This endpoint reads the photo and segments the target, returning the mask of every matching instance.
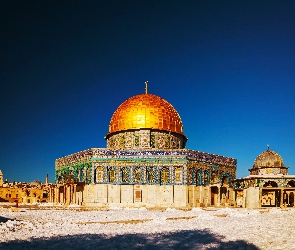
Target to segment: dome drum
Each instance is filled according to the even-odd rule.
[[[117,149],[180,149],[185,147],[186,137],[182,135],[175,133],[168,132],[159,130],[143,129],[139,129],[137,130],[131,130],[118,132],[106,137],[107,143],[107,148],[119,150]]]

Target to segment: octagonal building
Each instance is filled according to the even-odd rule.
[[[106,148],[91,148],[55,160],[55,171],[57,187],[52,192],[52,202],[60,203],[102,207],[114,206],[127,207],[190,207],[229,204],[230,199],[228,190],[236,175],[236,159],[218,155],[192,150],[186,148],[187,138],[184,133],[183,124],[180,116],[174,107],[162,97],[147,93],[136,95],[126,100],[116,109],[111,118],[106,136]]]

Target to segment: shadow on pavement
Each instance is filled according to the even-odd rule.
[[[9,220],[13,220],[5,217],[0,216],[0,223],[5,223]]]
[[[208,250],[223,249],[239,249],[256,250],[260,249],[254,245],[241,240],[237,241],[232,241],[226,242],[222,241],[224,237],[219,235],[216,235],[207,230],[183,230],[185,231],[149,234],[133,234],[117,235],[112,237],[101,234],[85,234],[65,236],[60,236],[52,238],[42,238],[32,239],[32,241],[12,241],[4,243],[0,243],[0,249],[204,249]]]

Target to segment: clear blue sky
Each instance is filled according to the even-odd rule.
[[[45,181],[45,175],[49,173],[49,181],[54,182],[54,163],[56,158],[93,147],[106,147],[104,140],[112,114],[121,103],[132,96],[144,92],[144,81],[149,80],[149,92],[168,100],[179,113],[183,121],[185,134],[189,139],[186,148],[237,158],[238,162],[237,178],[246,176],[256,157],[267,148],[267,144],[283,157],[285,165],[290,166],[289,173],[295,175],[295,1],[261,1],[1,1],[0,6],[0,104],[1,125],[0,136],[0,168],[8,181]]]

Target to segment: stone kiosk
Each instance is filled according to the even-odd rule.
[[[236,179],[234,183],[235,192],[237,203],[244,207],[250,208],[271,207],[294,207],[295,181],[295,175],[288,175],[288,167],[285,166],[282,158],[279,154],[269,149],[263,152],[255,159],[253,167],[249,169],[250,175],[243,178]]]

